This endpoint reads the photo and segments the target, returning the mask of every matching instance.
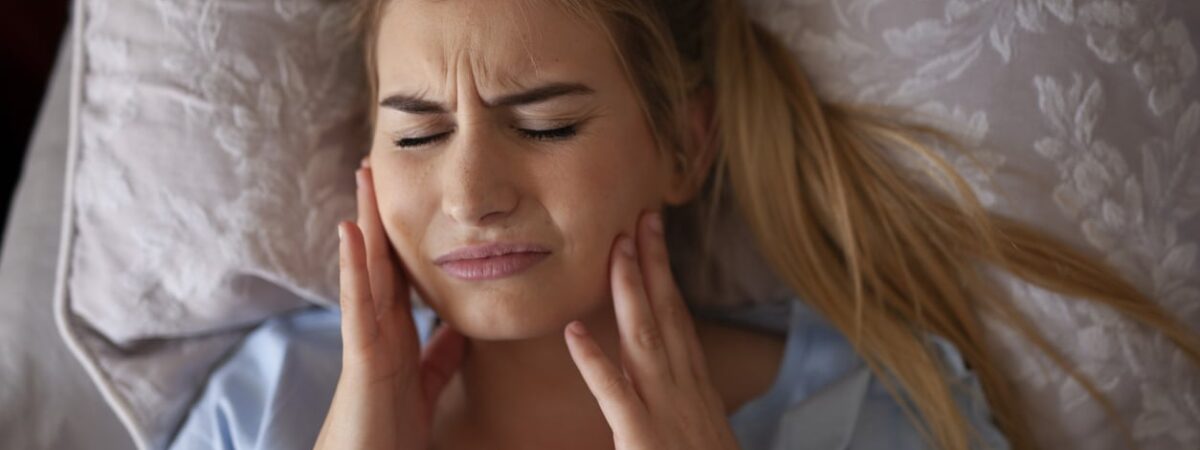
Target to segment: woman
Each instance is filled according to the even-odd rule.
[[[1197,339],[1113,271],[1026,227],[985,213],[961,178],[916,138],[945,135],[896,122],[879,112],[821,103],[781,43],[747,18],[736,0],[655,0],[468,1],[371,0],[364,5],[362,20],[371,88],[372,150],[360,173],[358,224],[341,224],[343,368],[316,444],[317,448],[754,448],[757,442],[830,448],[985,448],[1034,446],[1010,387],[985,343],[980,314],[992,315],[1030,338],[1032,345],[1063,365],[1063,360],[986,278],[979,263],[1006,269],[1032,283],[1107,306],[1161,331],[1199,361]],[[662,214],[673,235],[690,237],[672,250],[704,249],[706,217],[721,209],[720,199],[732,200],[770,266],[820,322],[795,312],[788,339],[689,315],[684,300],[704,292],[679,292],[668,264]],[[841,336],[820,342],[863,359],[796,362],[792,338],[825,325]],[[809,373],[840,366],[803,400],[810,406],[790,422],[768,404],[781,386],[810,382]],[[948,189],[937,190],[899,170],[899,158],[924,157]],[[803,427],[789,442],[736,419],[754,408],[773,411],[755,420]],[[410,314],[410,286],[446,324],[429,337]],[[693,265],[676,262],[680,278],[704,279]],[[1095,385],[1071,371],[1096,396]],[[971,396],[981,386],[987,405]]]

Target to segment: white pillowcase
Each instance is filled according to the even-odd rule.
[[[208,373],[251,327],[268,316],[314,304],[337,305],[336,222],[353,217],[353,170],[367,149],[361,59],[355,40],[345,32],[350,3],[309,0],[181,2],[141,0],[77,0],[74,19],[76,35],[66,211],[57,300],[60,329],[142,449],[163,447]]]

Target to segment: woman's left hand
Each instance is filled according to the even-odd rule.
[[[611,285],[620,338],[621,368],[614,365],[577,320],[565,327],[566,341],[573,359],[598,403],[613,433],[615,448],[621,450],[700,449],[722,450],[737,449],[738,445],[726,417],[723,402],[712,385],[691,318],[671,274],[659,213],[653,212],[641,216],[636,232],[637,240],[623,235],[617,238],[611,262]]]

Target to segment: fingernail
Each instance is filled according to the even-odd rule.
[[[361,188],[363,183],[362,176],[362,169],[359,169],[355,171],[355,179],[356,187]]]
[[[661,215],[658,211],[649,213],[647,225],[650,231],[657,234],[661,234],[663,231],[663,227]]]
[[[369,167],[370,161],[369,163],[370,159],[369,155],[362,159],[360,163],[360,167]]]
[[[577,320],[570,323],[567,328],[569,332],[578,336],[586,336],[587,332],[584,326],[580,321]]]
[[[337,232],[339,240],[343,240],[344,233],[342,224],[339,223],[337,226]]]
[[[618,244],[620,251],[625,255],[632,258],[636,256],[636,251],[635,246],[632,240],[628,236],[622,235]]]

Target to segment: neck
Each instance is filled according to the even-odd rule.
[[[504,341],[471,339],[458,377],[447,390],[454,390],[452,403],[460,418],[461,433],[483,438],[494,448],[502,442],[534,444],[536,448],[554,448],[567,443],[554,441],[556,436],[575,439],[602,436],[610,439],[611,432],[594,397],[586,385],[569,353],[561,328],[534,338]],[[608,302],[594,313],[581,319],[592,337],[615,365],[619,358],[619,335],[614,313]]]

